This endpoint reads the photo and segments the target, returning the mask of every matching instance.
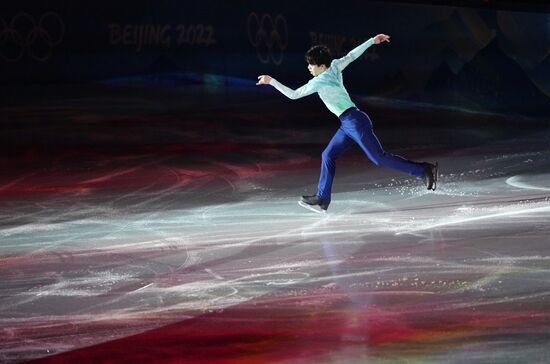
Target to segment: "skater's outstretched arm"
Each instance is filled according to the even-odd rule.
[[[259,75],[257,85],[267,84],[271,85],[286,96],[291,99],[296,99],[310,95],[317,91],[317,87],[313,79],[306,84],[295,90],[293,90],[282,84],[270,76],[268,75]]]
[[[334,62],[340,71],[344,69],[353,61],[360,57],[368,48],[374,44],[379,44],[383,42],[390,42],[390,36],[383,34],[379,34],[374,37],[370,39],[358,46],[352,50],[345,56],[339,59],[334,60]]]

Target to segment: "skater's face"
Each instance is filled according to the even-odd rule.
[[[322,72],[326,71],[327,67],[324,65],[319,65],[321,66],[310,64],[308,64],[308,71],[315,77],[322,73]]]

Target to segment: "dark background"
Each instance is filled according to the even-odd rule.
[[[406,128],[412,139],[422,143],[428,130],[446,129],[434,134],[443,147],[459,140],[482,143],[513,125],[513,132],[547,125],[550,113],[550,9],[543,2],[497,1],[365,1],[343,0],[337,2],[311,1],[274,2],[260,1],[97,1],[88,3],[56,0],[3,3],[0,7],[0,98],[1,146],[5,156],[46,154],[74,148],[128,148],[133,145],[169,145],[173,143],[258,142],[262,134],[272,142],[325,144],[337,122],[316,96],[292,102],[268,86],[255,87],[257,74],[270,74],[290,87],[298,87],[309,80],[303,53],[313,44],[326,43],[339,58],[358,44],[381,32],[392,35],[391,43],[372,47],[344,73],[346,87],[358,105],[370,113],[387,145],[401,139],[383,128]],[[302,134],[312,126],[329,127],[323,135]],[[285,127],[290,134],[278,139],[271,136],[275,127]]]
[[[282,3],[250,1],[227,2],[204,0],[199,2],[164,1],[100,2],[86,3],[62,1],[27,1],[3,5],[0,13],[1,81],[3,85],[45,83],[74,83],[164,73],[167,81],[180,82],[190,78],[198,82],[227,83],[234,77],[246,82],[254,79],[258,73],[270,73],[295,88],[308,80],[303,54],[311,44],[325,43],[331,47],[336,57],[342,56],[357,44],[380,32],[393,36],[391,45],[371,48],[347,76],[346,85],[354,93],[457,106],[473,109],[547,116],[550,111],[550,15],[548,7],[535,2],[464,1],[447,3],[456,6],[443,6],[434,1],[423,3],[408,1],[395,2],[361,1],[317,2],[297,1]]]

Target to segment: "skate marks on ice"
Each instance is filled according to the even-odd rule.
[[[534,183],[541,179],[545,176],[536,176],[538,178],[532,178],[535,176],[530,176],[530,179],[522,176],[514,176],[507,179],[506,182],[508,185],[522,189],[525,189],[541,191],[550,191],[550,187],[533,185],[529,182],[525,182],[525,180],[531,180],[535,179]],[[548,179],[543,179],[542,182],[548,182]]]
[[[550,203],[550,175],[547,167],[550,155],[547,151],[495,155],[472,159],[471,152],[462,152],[452,158],[440,159],[440,181],[437,191],[425,191],[413,180],[391,178],[389,183],[375,183],[373,191],[365,190],[363,199],[379,204],[379,208],[363,210],[354,208],[353,213],[386,216],[393,222],[393,226],[387,224],[388,231],[392,231],[396,234],[424,234],[434,230],[450,228],[457,229],[486,227],[497,228],[500,224],[515,223],[538,224],[549,215]],[[349,199],[358,200],[354,196]],[[369,180],[367,175],[363,180]]]
[[[363,302],[376,306],[378,299],[395,304],[406,297],[431,297],[423,304],[411,305],[404,314],[441,312],[445,314],[478,308],[527,303],[542,308],[549,293],[544,276],[548,274],[548,251],[539,240],[550,232],[546,228],[549,212],[544,193],[550,179],[549,175],[525,176],[508,183],[510,177],[479,173],[475,178],[442,176],[437,192],[425,192],[426,187],[404,183],[368,190],[337,193],[326,218],[320,219],[296,206],[295,198],[273,196],[273,190],[254,180],[252,185],[258,193],[241,202],[226,202],[181,209],[171,201],[195,192],[215,195],[227,192],[240,194],[237,182],[218,189],[164,190],[163,198],[137,191],[127,199],[127,211],[103,205],[99,210],[82,200],[83,215],[67,206],[62,221],[47,218],[59,206],[53,203],[39,215],[42,225],[27,229],[16,226],[6,227],[2,235],[12,253],[3,256],[0,270],[5,282],[0,293],[1,350],[3,359],[30,358],[45,355],[44,348],[58,352],[99,342],[106,337],[122,337],[205,313],[216,313],[261,297],[275,307],[289,301],[289,296],[315,307],[322,307],[332,298],[353,297],[352,303]],[[50,337],[59,340],[66,332],[70,326],[75,334],[54,346]],[[524,314],[540,318],[540,310],[534,309]],[[134,203],[155,209],[132,209]],[[540,189],[523,188],[517,181]],[[529,229],[531,235],[518,236]],[[531,246],[532,253],[521,246]]]
[[[110,331],[110,337],[123,336],[214,310],[220,310],[308,279],[311,269],[324,269],[328,263],[318,259],[313,260],[302,252],[301,241],[322,221],[302,221],[298,224],[290,222],[297,218],[304,217],[304,213],[289,214],[290,201],[261,210],[256,203],[238,203],[191,209],[187,211],[162,211],[155,214],[133,214],[130,219],[122,215],[112,214],[109,219],[112,229],[103,224],[101,228],[110,230],[110,234],[90,236],[85,233],[93,226],[79,223],[82,235],[74,234],[74,224],[58,225],[54,231],[44,230],[46,240],[57,241],[44,247],[32,249],[28,255],[19,255],[3,258],[1,271],[6,283],[0,299],[0,320],[5,329],[0,351],[12,358],[25,357],[35,350],[28,346],[20,347],[17,336],[10,337],[9,332],[17,332],[26,327],[43,327],[32,334],[28,332],[27,340],[34,340],[37,353],[45,346],[54,351],[64,350],[99,341]],[[72,345],[48,345],[47,337],[61,335],[69,323],[74,328],[94,327],[74,336]],[[18,238],[21,244],[25,234],[30,248],[37,230],[26,230],[5,234],[11,238]],[[275,265],[271,263],[288,255],[301,258],[293,262]],[[156,235],[166,236],[153,239],[143,238]],[[61,232],[68,229],[68,233],[64,238]],[[126,324],[124,329],[119,328],[122,321]],[[31,272],[42,272],[38,277]]]
[[[545,216],[550,218],[550,201],[527,203],[505,204],[482,209],[470,207],[461,207],[456,209],[451,216],[440,218],[432,218],[427,222],[422,222],[406,223],[402,226],[396,229],[396,235],[413,233],[448,227],[455,225],[463,229],[465,225],[479,223],[483,224],[492,222],[501,223],[509,221],[509,218],[513,218],[525,216],[526,221],[532,216],[537,217]],[[518,219],[514,219],[514,223],[518,223]]]
[[[550,218],[550,197],[546,191],[550,191],[550,174],[540,174],[535,176],[515,176],[504,179],[504,178],[493,179],[482,192],[476,201],[471,201],[455,207],[449,206],[444,215],[432,217],[427,221],[418,221],[396,229],[396,234],[412,233],[453,226],[464,226],[470,224],[489,224],[489,228],[492,224],[507,223],[538,223],[545,217]]]

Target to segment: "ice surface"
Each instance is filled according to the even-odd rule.
[[[296,203],[301,195],[314,192],[319,168],[319,153],[284,141],[302,132],[276,130],[255,138],[253,144],[173,146],[158,154],[151,152],[101,158],[81,158],[77,164],[68,156],[32,171],[18,169],[3,175],[1,182],[0,269],[0,362],[16,362],[58,354],[58,360],[68,362],[146,361],[233,362],[447,362],[546,362],[550,360],[550,198],[550,154],[547,134],[526,135],[476,146],[427,148],[421,158],[439,162],[441,175],[436,192],[427,191],[419,180],[373,166],[362,154],[353,151],[339,161],[331,204],[326,216],[305,210]]]

